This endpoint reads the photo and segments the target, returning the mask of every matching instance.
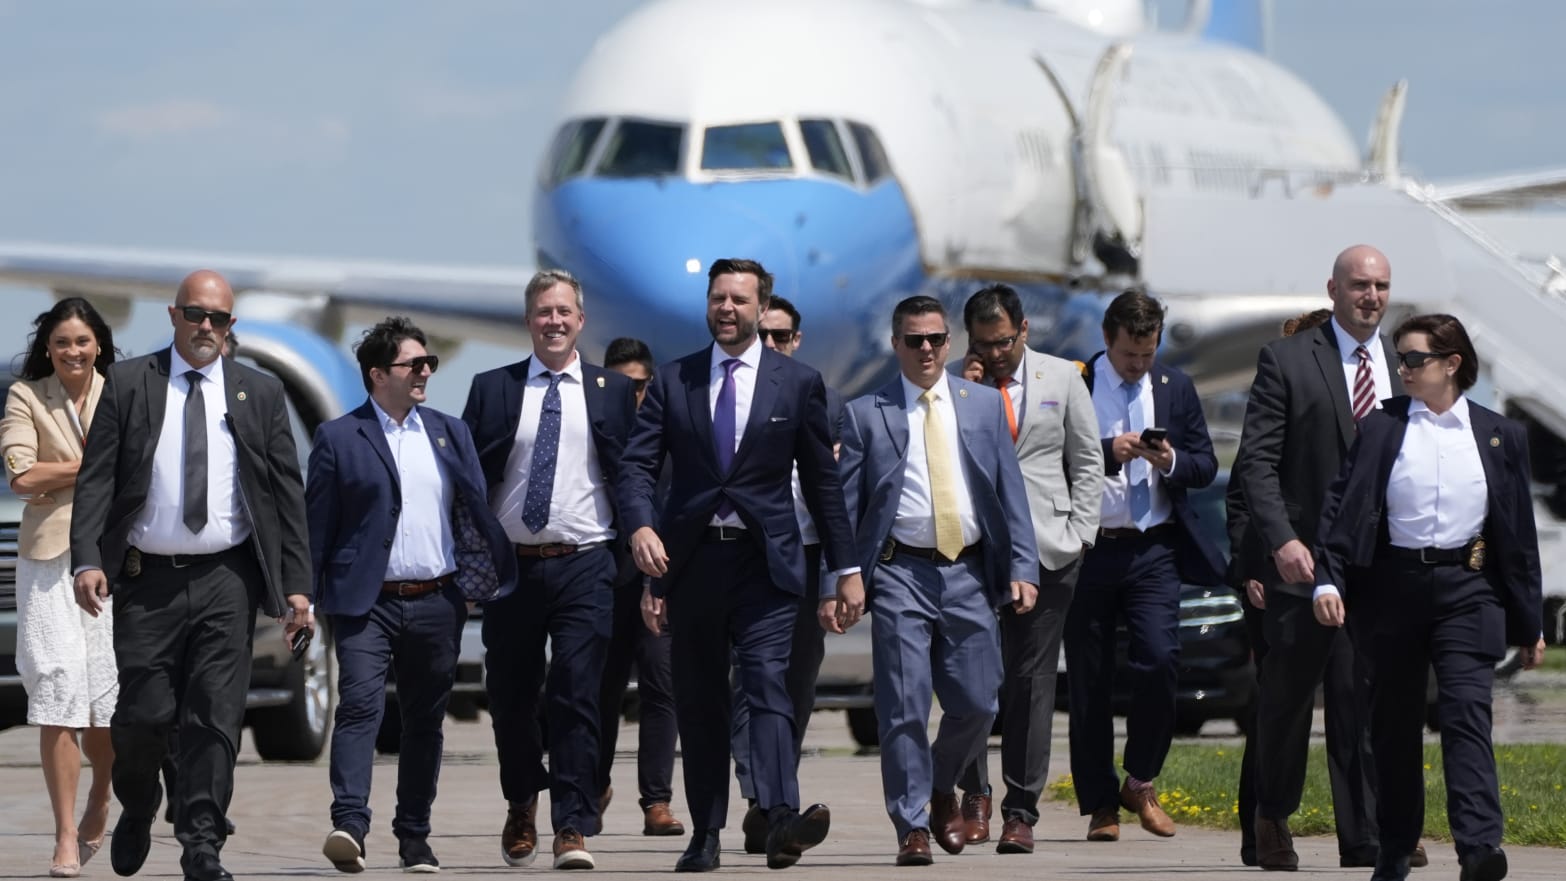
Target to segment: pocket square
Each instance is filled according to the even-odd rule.
[[[1041,401],[1039,405],[1040,409],[1045,409],[1059,405],[1059,401],[1049,400]]]
[[[771,423],[779,423],[788,421],[788,417],[784,416],[771,416],[768,421]]]

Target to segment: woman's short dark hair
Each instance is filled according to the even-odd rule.
[[[1403,337],[1411,333],[1423,333],[1429,336],[1431,351],[1440,356],[1460,355],[1461,359],[1455,372],[1454,379],[1459,390],[1465,392],[1477,382],[1479,367],[1477,354],[1468,334],[1460,321],[1452,315],[1439,313],[1413,316],[1401,323],[1394,333],[1394,343],[1400,342]]]
[[[389,316],[365,331],[354,349],[361,372],[362,381],[367,392],[373,391],[373,383],[369,375],[372,368],[387,369],[396,359],[402,343],[408,339],[413,339],[422,346],[427,346],[426,335],[406,316]]]
[[[1165,308],[1159,301],[1139,290],[1127,290],[1112,301],[1105,311],[1102,326],[1107,339],[1111,341],[1117,338],[1119,330],[1124,329],[1130,338],[1160,337],[1165,317]]]
[[[116,358],[117,352],[113,344],[112,331],[100,314],[85,298],[69,297],[59,301],[50,309],[38,315],[33,322],[35,330],[30,336],[23,364],[17,375],[25,381],[35,381],[54,374],[55,369],[48,351],[48,342],[58,325],[73,318],[81,319],[93,333],[99,349],[94,365],[96,371],[103,375]]]

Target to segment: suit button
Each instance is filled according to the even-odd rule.
[[[391,514],[395,517],[400,516],[400,507],[393,507],[391,510]]]
[[[383,547],[388,549],[392,547],[393,541],[392,539],[386,539],[383,543]]]

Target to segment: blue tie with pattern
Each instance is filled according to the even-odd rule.
[[[535,438],[529,474],[528,487],[524,501],[522,520],[531,532],[537,533],[548,523],[558,452],[562,420],[562,411],[559,384],[564,374],[550,373],[548,389],[543,398],[540,418]]]
[[[1145,530],[1145,522],[1150,510],[1150,465],[1145,459],[1138,457],[1127,463],[1128,497],[1130,515],[1137,528]],[[1146,428],[1144,412],[1139,400],[1140,383],[1123,382],[1121,387],[1125,398],[1127,431],[1139,434]]]
[[[713,415],[713,431],[717,464],[721,473],[727,475],[735,454],[737,427],[736,421],[737,401],[734,373],[742,361],[732,358],[722,362],[725,374],[717,399]],[[717,513],[718,517],[727,517],[735,510],[726,497],[720,503]]]

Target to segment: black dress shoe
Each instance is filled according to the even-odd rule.
[[[151,820],[147,818],[138,818],[122,813],[116,825],[110,841],[110,863],[115,873],[121,876],[130,876],[136,874],[142,867],[150,851],[150,836]]]
[[[1374,871],[1371,877],[1371,881],[1405,881],[1409,877],[1410,869],[1409,858],[1405,855],[1400,857],[1394,857],[1378,858],[1374,865]]]
[[[825,839],[830,827],[830,812],[827,806],[817,803],[801,814],[795,814],[787,808],[776,808],[769,820],[770,829],[767,839],[767,866],[772,869],[787,868],[797,863],[804,851],[819,844]]]
[[[720,845],[718,829],[699,829],[694,832],[687,848],[678,860],[674,870],[678,872],[704,872],[716,870],[720,865]]]
[[[1461,857],[1460,881],[1499,881],[1507,876],[1508,863],[1504,852],[1499,847],[1483,846]]]
[[[233,881],[233,877],[221,864],[218,857],[214,854],[199,854],[189,859],[184,875],[186,881]]]
[[[766,846],[769,828],[767,820],[767,814],[759,806],[752,804],[747,811],[742,822],[742,830],[744,837],[744,851],[748,854],[765,854]]]

